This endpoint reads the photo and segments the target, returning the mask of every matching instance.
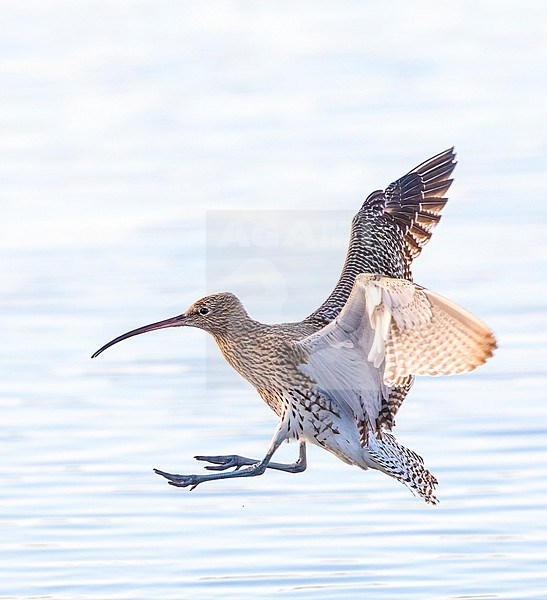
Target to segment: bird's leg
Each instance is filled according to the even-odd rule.
[[[236,455],[227,455],[225,456],[194,456],[196,460],[214,463],[203,467],[208,470],[223,471],[233,467],[237,471],[243,466],[256,464],[259,460]],[[269,462],[266,466],[267,468],[292,473],[298,473],[302,472],[307,468],[306,455],[306,445],[302,440],[299,444],[299,458],[293,463],[287,464],[283,463]]]
[[[279,425],[274,435],[270,446],[265,456],[262,460],[250,465],[246,468],[233,471],[203,475],[180,475],[170,474],[154,468],[155,472],[169,480],[169,484],[178,487],[186,487],[190,486],[191,490],[201,483],[212,480],[254,476],[262,475],[268,466],[271,458],[275,452],[286,438],[287,432],[287,426],[284,420]]]

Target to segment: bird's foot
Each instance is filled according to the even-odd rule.
[[[167,473],[158,469],[154,469],[155,473],[166,478],[169,484],[176,487],[190,487],[190,491],[194,489],[200,484],[204,482],[220,479],[226,479],[234,477],[240,477],[255,476],[263,474],[266,469],[266,463],[260,461],[250,464],[246,469],[240,470],[229,471],[225,473],[216,473],[208,475],[180,475]]]
[[[200,476],[194,475],[184,475],[172,474],[162,471],[158,469],[154,469],[155,473],[162,476],[168,480],[169,484],[178,487],[190,487],[190,491],[194,489],[194,488],[202,482],[198,480]]]
[[[213,463],[210,465],[206,465],[204,468],[208,470],[217,471],[223,471],[232,468],[236,471],[240,469],[243,466],[251,466],[261,461],[237,455],[226,455],[224,456],[195,456],[195,460]]]

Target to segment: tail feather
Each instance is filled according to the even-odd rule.
[[[428,503],[437,504],[438,500],[435,495],[437,480],[424,465],[423,459],[416,453],[398,443],[393,435],[383,432],[380,438],[370,435],[367,450],[374,463],[371,467],[379,470],[396,479],[408,487],[412,492],[417,494]]]

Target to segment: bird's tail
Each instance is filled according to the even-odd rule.
[[[438,501],[435,495],[435,488],[437,484],[437,480],[424,465],[423,459],[416,453],[398,443],[394,436],[383,431],[380,439],[371,434],[366,449],[373,462],[370,466],[379,470],[396,479],[408,487],[412,492],[417,494],[427,502],[436,505]]]

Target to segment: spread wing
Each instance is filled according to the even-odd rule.
[[[401,385],[408,375],[451,375],[471,371],[491,357],[496,344],[494,336],[485,324],[469,312],[455,303],[431,291],[406,281],[364,275],[359,277],[358,285],[365,297],[367,319],[374,332],[373,340],[367,359],[377,367],[384,365],[383,378],[387,385]]]
[[[366,423],[369,428],[376,430],[382,405],[389,401],[391,390],[399,386],[406,386],[413,375],[448,375],[471,371],[491,357],[496,345],[494,335],[485,324],[466,310],[448,299],[406,280],[367,274],[362,274],[357,277],[348,301],[337,318],[319,331],[297,342],[307,359],[299,368],[316,382],[318,386],[339,401],[344,402],[350,407],[359,423]]]
[[[398,278],[412,279],[411,264],[431,237],[434,228],[441,219],[441,213],[447,201],[445,195],[452,182],[451,175],[456,164],[454,149],[452,148],[429,159],[389,185],[385,190],[378,190],[370,194],[353,220],[348,250],[340,278],[331,294],[321,306],[305,320],[322,327],[337,316],[347,301],[357,275],[361,273],[375,273]]]
[[[430,240],[434,228],[441,219],[441,212],[448,200],[445,196],[453,181],[450,177],[456,164],[454,148],[450,148],[419,165],[413,169],[407,174],[392,183],[385,190],[373,191],[365,201],[363,207],[376,206],[382,209],[384,215],[395,223],[399,229],[404,241],[404,251],[408,273],[411,262],[420,254],[423,247]]]

